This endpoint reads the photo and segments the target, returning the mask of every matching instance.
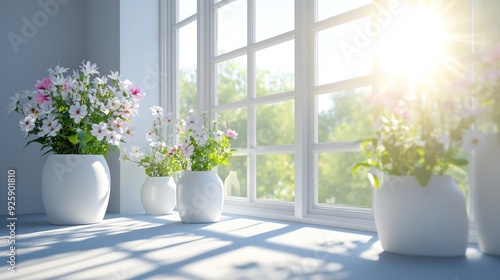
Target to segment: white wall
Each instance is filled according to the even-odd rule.
[[[7,214],[7,171],[12,168],[16,170],[17,187],[16,198],[17,214],[44,212],[40,188],[40,176],[46,157],[41,158],[40,145],[33,144],[23,150],[26,142],[18,128],[18,122],[21,116],[15,112],[8,114],[6,108],[10,96],[21,90],[34,88],[36,81],[47,75],[47,68],[56,66],[59,62],[62,66],[74,68],[78,66],[83,57],[83,37],[81,36],[83,28],[83,0],[42,0],[38,1],[30,0],[17,0],[15,1],[0,1],[0,106],[0,125],[2,138],[0,148],[0,210],[0,214]]]
[[[158,0],[18,0],[17,1],[0,1],[0,83],[2,89],[0,93],[0,127],[3,133],[0,148],[0,180],[6,182],[8,169],[15,169],[17,177],[17,214],[36,213],[44,212],[40,188],[41,171],[46,157],[41,158],[40,147],[34,144],[22,150],[26,142],[18,129],[18,122],[21,116],[16,113],[7,114],[5,109],[9,101],[9,97],[20,90],[34,88],[36,81],[47,75],[47,69],[58,64],[73,69],[77,68],[83,59],[97,63],[102,74],[118,70],[124,77],[143,87],[147,94],[141,105],[140,115],[134,124],[138,129],[138,142],[133,144],[144,143],[144,136],[151,119],[148,107],[159,103],[159,4]],[[145,176],[144,172],[131,163],[120,163],[117,159],[119,155],[110,155],[108,161],[112,175],[112,189],[108,211],[118,213],[137,213],[144,212],[140,203],[140,187]],[[7,192],[6,184],[2,183],[0,189],[0,215],[7,214],[6,196]]]
[[[109,71],[120,71],[120,0],[85,0],[83,14],[84,23],[83,40],[83,58],[97,64],[101,75],[106,75],[110,73]],[[108,212],[116,213],[120,213],[120,175],[118,158],[118,154],[110,154],[107,159],[111,174],[111,188]]]
[[[149,108],[153,105],[159,105],[159,0],[144,0],[140,1],[132,0],[121,0],[120,5],[120,67],[122,75],[128,78],[135,83],[140,84],[147,94],[140,106],[140,115],[133,121],[137,129],[137,139],[134,145],[141,145],[145,144],[145,135],[152,119]],[[120,164],[120,213],[142,213],[144,211],[140,203],[140,188],[144,180],[145,176],[144,172],[130,162]]]

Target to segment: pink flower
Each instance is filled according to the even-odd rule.
[[[50,99],[49,95],[46,95],[39,92],[37,92],[36,97],[36,101],[38,104],[42,104],[46,101],[50,100]]]
[[[64,82],[63,87],[66,91],[70,91],[71,90],[71,86],[66,83],[65,84]]]
[[[36,86],[37,89],[40,90],[46,90],[51,88],[52,82],[50,78],[46,77],[47,78],[43,78],[41,81],[40,80]]]
[[[237,139],[238,135],[239,134],[235,132],[237,131],[232,130],[229,128],[227,128],[225,135],[228,137],[235,139]]]
[[[132,95],[140,99],[141,98],[144,96],[144,92],[142,92],[140,87],[137,85],[133,85],[135,86],[132,86],[130,90]]]

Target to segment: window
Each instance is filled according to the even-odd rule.
[[[361,0],[345,1],[323,0],[177,0],[164,10],[167,17],[168,34],[175,46],[170,53],[174,60],[173,76],[169,79],[175,93],[172,106],[182,117],[191,107],[199,111],[209,111],[211,115],[224,121],[240,135],[233,145],[236,150],[228,165],[218,167],[219,176],[224,180],[230,171],[236,171],[240,184],[240,190],[226,190],[227,204],[239,205],[284,211],[298,217],[332,215],[371,220],[371,189],[365,173],[351,174],[352,165],[362,160],[357,141],[371,135],[370,115],[364,110],[367,98],[375,91],[380,80],[378,70],[383,63],[377,60],[377,46],[407,10],[406,1],[388,0]],[[441,14],[447,22],[456,24],[448,27],[449,34],[460,37],[465,33],[470,34],[470,0],[460,0],[447,5]],[[450,50],[455,57],[465,56],[470,50],[470,44],[457,40]],[[467,169],[452,170],[467,194]]]

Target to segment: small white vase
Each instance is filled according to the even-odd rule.
[[[473,220],[477,230],[477,237],[480,250],[484,253],[500,256],[500,181],[499,183],[500,167],[498,160],[500,157],[500,146],[499,139],[497,134],[485,134],[480,147],[473,151],[471,163],[473,173],[471,189],[471,204]]]
[[[411,255],[426,256],[463,256],[467,247],[468,235],[468,221],[464,194],[458,187],[451,176],[433,176],[426,186],[422,187],[413,176],[384,176],[381,187],[373,191],[374,195],[373,206],[377,232],[383,249],[388,252]]]
[[[224,187],[222,181],[216,172],[210,171],[184,171],[179,180],[177,186],[177,206],[181,220],[185,223],[206,223],[219,221],[223,207],[224,197]]]
[[[141,203],[147,214],[154,215],[158,215],[171,214],[176,204],[176,185],[174,181],[173,177],[151,177],[147,176],[141,188]]]
[[[110,172],[105,158],[101,155],[49,155],[43,169],[41,179],[41,190],[44,207],[50,223],[56,225],[68,225],[89,224],[98,223],[102,221],[108,205],[110,190]]]

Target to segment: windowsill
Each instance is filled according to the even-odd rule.
[[[481,254],[475,244],[469,244],[465,257],[451,258],[428,258],[397,255],[383,252],[375,233],[346,230],[230,214],[224,214],[220,222],[211,224],[181,224],[178,213],[161,216],[108,214],[101,224],[74,226],[51,226],[45,214],[19,215],[16,224],[16,273],[9,273],[6,269],[0,272],[0,279],[50,279],[58,278],[81,279],[147,279],[153,278],[198,279],[287,279],[291,278],[308,279],[490,279],[500,276],[500,258]],[[8,253],[8,244],[4,243],[0,249]]]

